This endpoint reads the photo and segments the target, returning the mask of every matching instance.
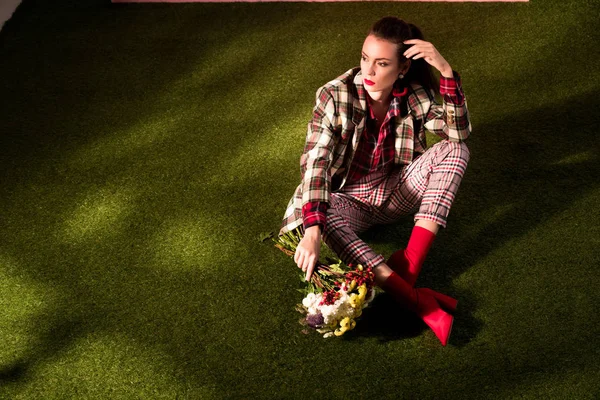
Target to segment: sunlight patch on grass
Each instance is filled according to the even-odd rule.
[[[104,136],[84,146],[68,160],[68,164],[76,168],[100,168],[104,166],[114,164],[133,155],[139,156],[139,152],[156,147],[177,133],[179,119],[169,115],[159,115],[149,120],[141,121],[131,127],[126,131],[117,131],[108,133]]]
[[[593,161],[597,159],[597,155],[593,151],[589,150],[587,151],[581,152],[567,156],[553,163],[553,165],[566,165],[577,164],[590,161]]]
[[[554,54],[552,50],[557,48],[557,44],[563,44],[568,40],[570,27],[569,18],[572,24],[578,24],[578,18],[576,14],[570,15],[548,12],[536,14],[536,21],[534,25],[526,23],[532,17],[526,12],[519,13],[517,8],[510,8],[506,7],[494,15],[493,21],[487,21],[485,35],[474,36],[473,47],[469,49],[468,55],[475,58],[478,62],[466,63],[472,65],[473,70],[477,68],[479,76],[498,81],[505,79],[512,80],[520,73],[528,70],[540,68],[540,63],[546,59],[544,58]],[[511,51],[506,52],[507,42]],[[546,29],[550,25],[552,29]]]
[[[120,232],[119,225],[123,220],[132,210],[132,204],[136,196],[131,188],[127,188],[108,186],[90,194],[82,200],[69,218],[65,221],[63,229],[63,234],[66,241],[80,241],[100,236],[104,237],[114,235]]]
[[[284,178],[276,175],[283,170],[290,170],[297,175],[299,181],[300,173],[299,161],[304,144],[306,122],[301,117],[291,118],[286,118],[286,123],[278,124],[267,132],[263,132],[260,136],[247,141],[236,150],[235,154],[231,154],[225,159],[221,159],[216,170],[223,171],[223,176],[219,175],[217,179],[236,180],[244,180],[259,177],[267,173],[271,182]],[[273,172],[276,176],[270,176]]]
[[[194,271],[203,270],[225,270],[228,265],[218,265],[221,261],[229,259],[228,254],[235,251],[231,246],[231,239],[227,232],[220,231],[223,225],[206,215],[183,217],[177,220],[171,220],[158,232],[150,243],[148,248],[153,250],[155,255],[152,265],[172,271],[190,270]]]
[[[596,205],[600,190],[590,192],[566,209],[550,217],[542,224],[535,226],[528,232],[503,243],[454,281],[457,287],[477,293],[478,299],[475,315],[483,321],[486,327],[478,340],[491,340],[498,335],[505,337],[505,346],[515,351],[535,351],[535,346],[525,349],[531,340],[548,348],[559,346],[558,339],[570,336],[574,331],[590,332],[590,326],[596,326],[597,316],[594,306],[599,301],[597,293],[588,291],[590,279],[596,279],[600,258],[597,249],[600,245],[600,228],[596,222],[600,216]],[[580,238],[585,234],[585,241]]]
[[[5,255],[0,255],[0,311],[0,338],[0,353],[1,367],[18,361],[27,350],[37,332],[30,325],[31,320],[47,310],[49,305],[53,301],[55,293],[52,288],[42,284],[38,281],[24,278],[25,274],[22,267]]]
[[[173,365],[173,360],[159,351],[124,335],[114,334],[109,335],[93,334],[80,340],[66,353],[55,362],[43,365],[30,384],[26,386],[27,391],[22,393],[23,398],[38,398],[39,393],[52,393],[58,398],[133,398],[140,399],[163,398],[179,398],[184,392],[194,398],[214,398],[214,393],[212,389],[205,387],[191,389],[189,385],[177,378],[178,373]],[[43,389],[38,386],[43,384]]]

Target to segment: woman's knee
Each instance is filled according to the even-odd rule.
[[[444,144],[448,151],[448,155],[462,159],[467,163],[470,159],[470,151],[467,145],[464,141],[459,142],[455,142],[447,140],[443,140]]]

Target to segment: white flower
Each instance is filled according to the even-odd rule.
[[[310,309],[311,308],[320,301],[320,296],[315,295],[315,293],[309,293],[302,301],[303,306]]]
[[[324,305],[319,308],[324,318],[325,324],[330,325],[336,323],[343,318],[347,316],[352,316],[353,310],[349,303],[349,297],[345,291],[342,290],[339,292],[340,296],[333,305]]]

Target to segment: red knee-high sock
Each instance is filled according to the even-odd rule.
[[[413,230],[406,249],[402,249],[395,252],[389,259],[387,265],[398,274],[413,287],[420,272],[422,265],[433,242],[436,235],[432,232],[416,225]]]

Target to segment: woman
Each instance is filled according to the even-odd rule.
[[[457,300],[429,289],[413,287],[427,253],[440,227],[445,227],[447,216],[468,163],[469,152],[463,141],[470,135],[471,127],[459,76],[431,43],[424,41],[420,30],[415,26],[395,17],[385,17],[375,23],[363,43],[360,67],[354,68],[320,88],[317,93],[313,117],[309,124],[305,147],[301,160],[302,181],[288,205],[280,234],[299,227],[305,232],[293,259],[309,280],[319,257],[321,237],[344,262],[361,264],[374,269],[377,284],[407,308],[416,312],[433,331],[445,347],[450,335]],[[356,235],[376,224],[391,223],[408,214],[414,214],[415,224],[406,249],[398,250],[388,260],[373,251]],[[439,90],[443,98],[442,106],[435,101],[434,91],[438,90],[431,72],[431,66],[441,73]],[[425,138],[425,129],[444,139],[427,150]]]

